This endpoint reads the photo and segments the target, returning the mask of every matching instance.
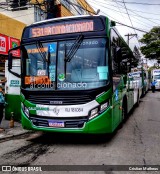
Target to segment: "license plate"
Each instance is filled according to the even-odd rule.
[[[48,124],[49,122],[49,127],[64,127],[64,122],[62,121],[49,121]]]

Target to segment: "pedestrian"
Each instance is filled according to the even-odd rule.
[[[155,81],[157,80],[155,80],[151,82],[151,87],[153,94],[155,91],[155,86],[157,82]]]
[[[3,112],[5,104],[4,94],[2,88],[2,86],[0,86],[0,124],[1,124],[3,117]],[[4,130],[3,128],[0,128],[0,132]]]
[[[6,76],[4,79],[0,80],[0,86],[3,85],[5,85],[6,81],[7,81]]]

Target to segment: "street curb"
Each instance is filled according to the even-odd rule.
[[[5,135],[2,137],[0,137],[0,141],[4,141],[2,140],[7,141],[9,139],[14,138],[20,136],[29,134],[35,132],[30,130],[28,131],[27,131],[15,134],[9,135]]]

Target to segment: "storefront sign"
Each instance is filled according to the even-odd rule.
[[[4,55],[8,55],[8,53],[9,49],[14,48],[20,45],[20,40],[18,39],[14,39],[16,38],[11,37],[1,34],[0,35],[0,54]],[[16,50],[12,51],[13,56],[16,57],[20,57],[20,50]]]
[[[20,40],[10,37],[10,49],[13,48],[14,48],[20,45]],[[12,50],[12,55],[15,57],[20,57],[20,50],[14,50],[13,52]]]
[[[7,36],[0,34],[0,54],[7,55],[8,53],[9,45],[8,40],[8,36]]]

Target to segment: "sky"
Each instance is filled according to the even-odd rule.
[[[100,9],[100,13],[99,14],[107,16],[112,20],[122,23],[126,25],[132,26],[139,29],[149,32],[154,26],[160,26],[160,0],[86,0],[95,10]],[[129,45],[132,50],[136,44],[137,48],[139,48],[143,45],[137,41],[142,38],[145,33],[140,31],[129,28],[119,24],[116,24],[116,27],[119,32],[126,42],[128,38],[124,35],[131,34],[137,34],[137,38],[135,36],[129,40]],[[26,24],[30,24],[31,20],[33,23],[33,12],[34,14],[32,7],[25,12],[25,10],[24,9],[23,14],[18,14],[22,12],[17,11],[13,13],[12,11],[8,11],[6,12],[10,15],[17,16],[14,18],[21,21],[22,18],[23,22],[25,19]],[[5,10],[0,8],[1,13]],[[0,2],[4,2],[6,0],[0,0]],[[155,4],[156,5],[151,5],[151,4]]]
[[[155,26],[160,26],[160,5],[160,0],[87,0],[88,3],[93,7],[96,12],[98,8],[99,10],[100,8],[100,15],[105,15],[109,17],[112,20],[143,30],[147,32],[148,32]],[[145,33],[143,32],[126,27],[116,23],[116,27],[119,32],[126,42],[128,38],[124,35],[129,34],[137,34],[137,38],[135,36],[129,40],[129,45],[133,51],[135,44],[138,48],[143,45],[139,42],[138,43],[138,39],[141,39]],[[159,4],[159,5],[150,5],[152,4]],[[142,3],[144,4],[139,4]],[[149,5],[144,5],[147,4]]]

